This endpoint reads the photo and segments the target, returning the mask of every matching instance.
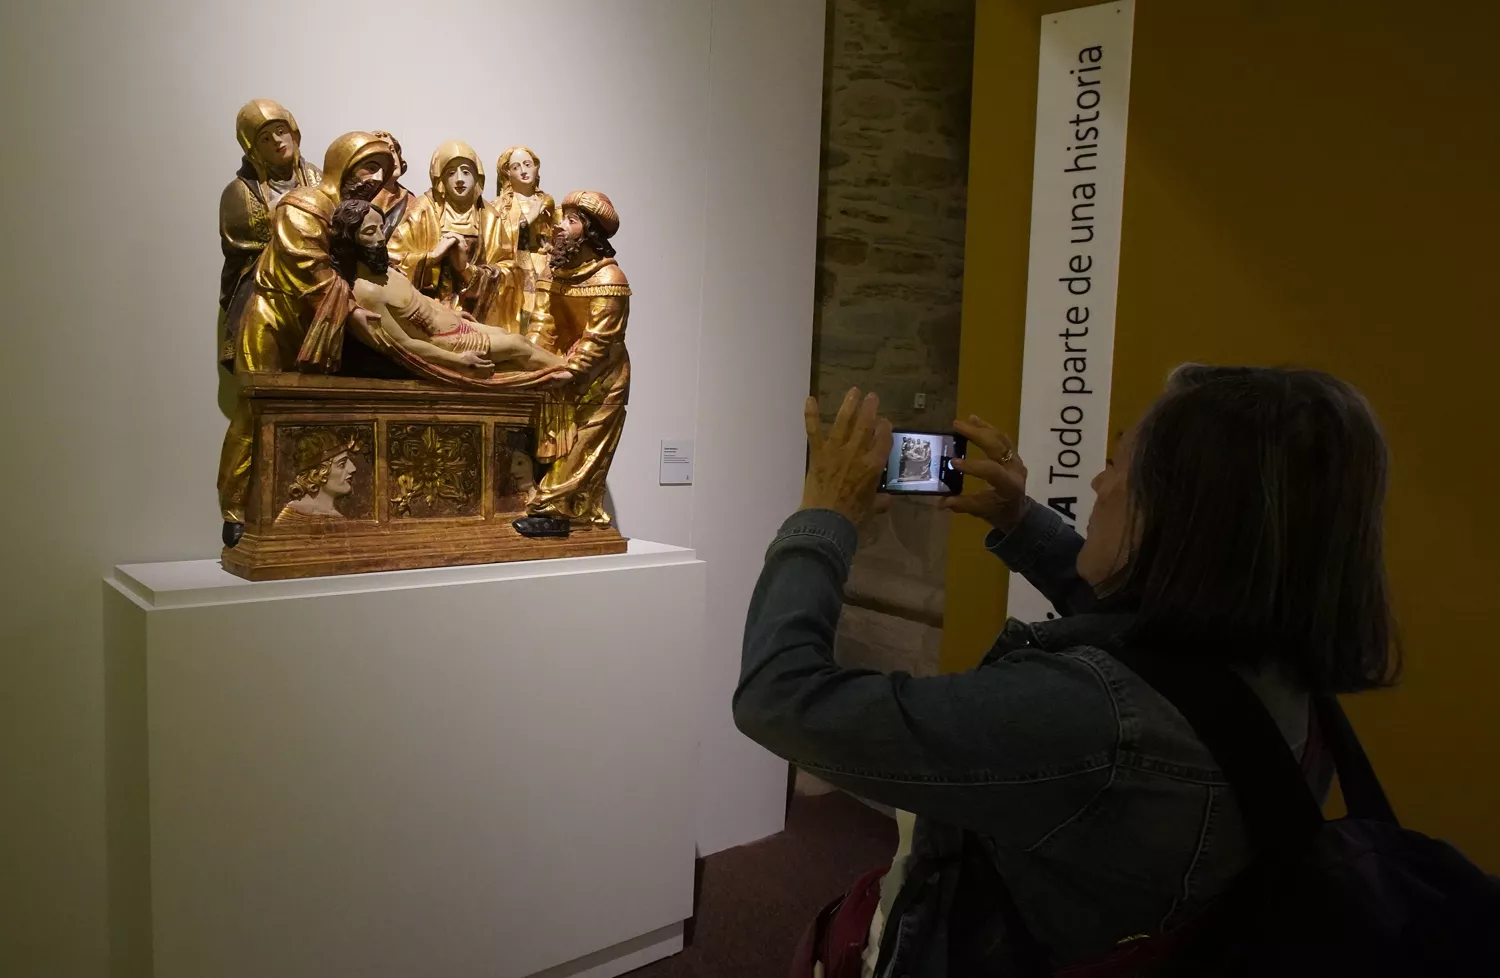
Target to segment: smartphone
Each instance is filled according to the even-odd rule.
[[[964,459],[967,447],[967,438],[955,432],[893,431],[892,450],[881,478],[880,491],[894,494],[949,495],[962,493],[963,473],[953,466],[954,459]]]

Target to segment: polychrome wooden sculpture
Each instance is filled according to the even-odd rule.
[[[242,109],[237,127],[247,161],[221,203],[221,235],[226,255],[221,320],[241,393],[223,445],[219,477],[226,569],[250,579],[266,579],[624,551],[625,544],[604,507],[605,478],[624,424],[630,365],[624,344],[630,291],[611,244],[620,222],[610,198],[596,191],[573,192],[559,205],[537,189],[537,156],[515,147],[501,157],[503,205],[484,199],[484,171],[476,150],[459,140],[442,144],[431,157],[432,190],[413,196],[397,181],[406,167],[390,133],[350,131],[330,144],[321,173],[299,159],[300,134],[286,109],[261,99]]]

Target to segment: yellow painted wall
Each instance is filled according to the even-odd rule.
[[[1500,34],[1500,4],[1440,0],[1420,5],[1380,0],[1137,0],[1112,415],[1116,428],[1140,416],[1172,366],[1185,360],[1309,365],[1332,370],[1365,390],[1383,419],[1395,459],[1387,525],[1389,565],[1407,656],[1407,678],[1399,689],[1352,698],[1349,710],[1406,823],[1452,840],[1492,871],[1500,870],[1500,644],[1492,619],[1500,618],[1500,537],[1494,500],[1500,489],[1500,316],[1495,305],[1500,288],[1500,147],[1495,72],[1484,45]],[[1082,4],[978,0],[960,406],[1013,429],[1018,412],[1040,14]],[[950,535],[944,665],[963,669],[978,659],[1003,619],[1003,569],[980,548],[981,527],[955,519]]]

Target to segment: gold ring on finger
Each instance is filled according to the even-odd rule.
[[[1009,462],[1015,458],[1015,452],[1011,449],[1007,448],[1001,456],[997,460],[999,463],[1004,464]]]

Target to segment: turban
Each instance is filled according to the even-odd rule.
[[[618,231],[620,223],[618,214],[613,204],[605,194],[595,191],[575,191],[568,194],[562,203],[562,208],[575,208],[589,215],[607,240]]]

